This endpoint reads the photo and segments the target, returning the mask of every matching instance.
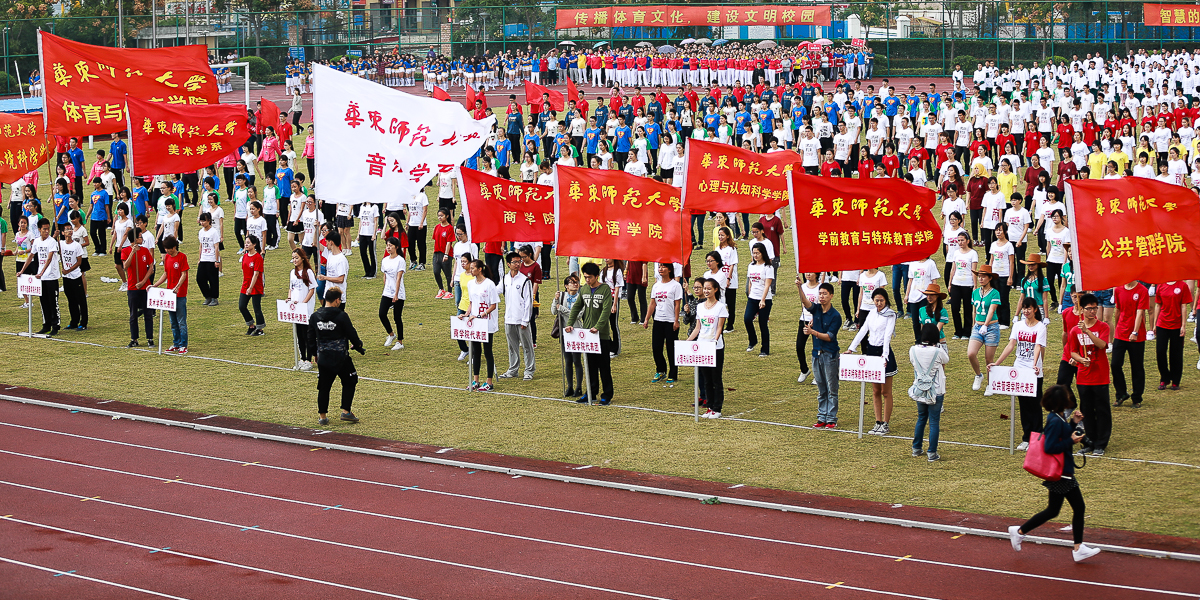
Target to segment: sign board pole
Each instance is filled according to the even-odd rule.
[[[161,355],[162,353],[163,323],[163,311],[159,309],[158,314],[158,354]]]
[[[1014,443],[1015,439],[1016,401],[1016,396],[1011,394],[1010,399],[1010,455],[1015,454],[1015,447]]]
[[[301,360],[299,350],[299,339],[297,330],[297,326],[293,323],[292,328],[294,351],[294,365],[293,370],[299,370]]]
[[[864,424],[865,388],[866,382],[860,382],[860,395],[859,408],[858,431],[858,438],[861,439],[864,433]]]
[[[698,424],[699,412],[699,396],[700,394],[698,377],[699,373],[699,367],[694,367],[694,419]]]
[[[27,309],[28,325],[28,329],[27,333],[28,337],[32,339],[33,335],[32,328],[32,296],[28,296]]]
[[[468,370],[468,384],[469,390],[473,388],[474,379],[473,381],[474,368],[473,364],[474,360],[473,355],[474,346],[475,342],[470,340],[467,344],[468,348],[467,364]]]
[[[588,353],[584,352],[581,352],[582,356],[582,361],[584,373],[584,382],[589,406],[590,406],[596,403],[596,399],[592,396],[596,395],[592,393],[590,375]]]

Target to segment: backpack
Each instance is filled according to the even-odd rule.
[[[917,402],[931,405],[936,403],[936,370],[933,365],[937,359],[936,352],[930,359],[929,364],[922,368],[919,362],[914,360],[914,366],[916,369],[916,375],[913,383],[908,390],[910,397]]]

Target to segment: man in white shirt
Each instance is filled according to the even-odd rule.
[[[420,191],[407,202],[408,214],[408,234],[412,263],[409,270],[416,271],[424,271],[426,264],[427,212],[429,203],[424,191]]]
[[[58,303],[60,268],[59,243],[51,237],[51,222],[43,217],[37,224],[40,237],[31,244],[31,259],[26,261],[18,276],[34,271],[41,283],[42,293],[40,300],[43,322],[43,326],[37,334],[54,336],[59,332],[60,326]],[[31,260],[35,255],[37,260]],[[36,263],[36,269],[31,269]]]
[[[513,378],[517,376],[520,363],[520,354],[523,350],[525,363],[524,380],[532,380],[535,369],[535,360],[530,322],[532,317],[533,303],[533,282],[520,271],[523,261],[518,253],[512,251],[505,257],[510,269],[504,276],[498,290],[505,298],[505,312],[504,316],[506,340],[508,345],[509,365],[507,371],[499,375],[500,378]]]
[[[800,151],[802,158],[802,165],[806,172],[811,175],[819,175],[819,158],[821,150],[820,142],[815,137],[813,130],[811,126],[806,126],[803,133],[803,138],[800,143]]]
[[[339,288],[341,293],[341,306],[344,310],[347,299],[348,275],[348,259],[342,252],[342,239],[339,231],[330,231],[326,236],[327,241],[325,273],[317,275],[318,281],[323,281],[326,285],[322,288],[322,292],[331,285]],[[323,294],[318,295],[323,298]]]

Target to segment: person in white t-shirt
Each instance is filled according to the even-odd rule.
[[[344,241],[345,246],[341,252],[347,256],[351,256],[352,252],[351,248],[353,244],[351,241],[356,239],[352,234],[353,230],[354,206],[348,203],[338,202],[335,209],[334,225]]]
[[[707,410],[702,416],[706,418],[720,418],[722,414],[725,387],[723,381],[724,345],[724,323],[728,318],[728,311],[721,299],[720,286],[714,280],[704,280],[705,301],[696,306],[696,326],[687,341],[714,341],[716,346],[716,363],[714,367],[700,367],[700,374],[706,388],[702,393],[706,400]],[[769,293],[771,287],[767,285],[764,293]],[[766,268],[771,268],[768,262]]]
[[[262,212],[262,204],[258,201],[252,199],[249,205],[249,217],[246,222],[247,234],[256,236],[259,240],[263,240],[268,224]]]
[[[387,334],[384,345],[394,351],[403,349],[404,334],[403,319],[403,312],[406,294],[403,278],[405,274],[405,259],[400,254],[400,242],[398,238],[392,237],[385,242],[385,255],[379,265],[384,277],[384,286],[379,306],[379,317]],[[395,332],[388,318],[388,311],[392,313],[395,323]],[[373,249],[373,236],[370,244]]]
[[[776,276],[771,262],[767,255],[766,245],[755,241],[751,246],[752,264],[747,268],[748,294],[747,306],[744,317],[748,338],[747,352],[752,352],[757,344],[757,336],[754,327],[754,320],[757,315],[762,335],[762,345],[760,349],[759,357],[770,356],[770,346],[769,321],[772,305],[772,295],[771,285]]]
[[[993,272],[997,274],[992,283],[996,290],[1000,293],[1001,303],[997,311],[1000,329],[1006,329],[1011,321],[1009,291],[1015,280],[1016,262],[1015,250],[1007,235],[1006,227],[1001,226],[995,228],[995,239],[989,246],[988,264],[992,265]]]
[[[887,276],[876,267],[872,268],[860,272],[857,280],[858,286],[855,291],[856,299],[857,313],[854,318],[857,325],[861,328],[868,315],[876,309],[872,297],[875,289],[887,289]]]
[[[1042,425],[1040,400],[1042,396],[1043,376],[1043,360],[1047,344],[1047,327],[1042,317],[1037,299],[1030,297],[1024,297],[1021,302],[1020,310],[1023,318],[1016,321],[1010,331],[1008,344],[987,368],[999,365],[1015,350],[1016,356],[1013,367],[1033,370],[1037,378],[1036,396],[1022,396],[1018,398],[1022,430],[1022,442],[1016,450],[1027,450],[1032,432],[1040,432]]]
[[[921,326],[920,317],[920,309],[928,305],[928,298],[925,292],[929,287],[940,275],[935,262],[931,257],[923,260],[910,262],[908,266],[909,283],[905,293],[905,300],[907,304],[907,308],[913,324],[914,338],[914,343],[919,343]]]
[[[161,215],[157,228],[155,238],[160,252],[165,252],[162,243],[167,237],[176,237],[178,240],[180,219],[174,199],[169,198],[165,201],[166,213]]]
[[[978,254],[973,250],[969,235],[966,231],[961,231],[955,239],[957,246],[950,251],[948,255],[951,310],[955,327],[954,340],[969,338],[969,332],[972,322],[972,311],[971,296],[975,280],[973,273],[978,262]]]
[[[84,275],[87,253],[80,241],[80,233],[85,240],[87,233],[76,218],[73,223],[68,223],[63,230],[65,241],[60,244],[60,252],[63,283],[63,291],[66,297],[70,316],[70,322],[66,329],[86,330],[88,323],[88,306]]]
[[[197,284],[205,300],[203,304],[207,306],[215,306],[219,304],[219,273],[221,266],[220,248],[221,240],[220,233],[214,225],[213,213],[203,211],[200,216],[200,229],[198,230],[199,262],[197,266]]]
[[[680,321],[680,306],[684,297],[682,286],[675,278],[675,266],[669,263],[659,263],[657,269],[658,279],[652,287],[649,307],[643,327],[649,329],[653,321],[652,344],[656,372],[651,382],[656,383],[665,380],[673,384],[677,379],[677,369],[674,358],[674,344],[677,340]]]
[[[326,260],[325,273],[317,275],[318,281],[324,281],[326,285],[322,286],[325,290],[330,285],[338,287],[341,293],[341,306],[345,307],[347,300],[348,274],[348,260],[342,251],[342,237],[337,231],[330,231],[325,237],[328,245],[324,251]]]
[[[408,216],[407,222],[411,264],[409,270],[420,271],[425,270],[426,266],[427,212],[429,203],[424,191],[420,191],[407,202]]]

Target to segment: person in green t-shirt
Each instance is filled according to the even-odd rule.
[[[927,300],[927,305],[921,307],[918,312],[919,325],[931,324],[936,325],[939,331],[939,344],[945,347],[945,337],[944,326],[949,323],[949,315],[942,302],[949,296],[942,290],[939,284],[932,282],[924,292]]]
[[[1026,274],[1021,283],[1021,298],[1029,297],[1035,299],[1040,309],[1044,308],[1049,297],[1050,285],[1042,270],[1045,265],[1042,255],[1038,253],[1033,253],[1020,262],[1028,267]],[[1045,321],[1049,322],[1049,318],[1043,309],[1042,313]],[[1017,303],[1020,304],[1020,298]]]
[[[975,374],[972,390],[979,390],[984,378],[977,356],[981,346],[986,347],[985,356],[988,364],[992,363],[1000,338],[999,322],[997,316],[1001,300],[999,292],[993,288],[994,281],[998,276],[992,269],[991,265],[983,265],[973,272],[977,280],[977,286],[972,292],[973,322],[968,349],[968,358]]]

